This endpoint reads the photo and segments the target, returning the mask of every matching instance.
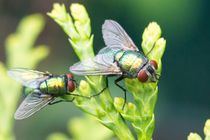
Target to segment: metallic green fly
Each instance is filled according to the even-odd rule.
[[[8,75],[12,78],[21,83],[22,83],[25,88],[23,93],[27,96],[26,97],[22,102],[16,111],[15,116],[14,114],[15,119],[19,120],[24,119],[29,117],[44,107],[49,104],[54,104],[63,101],[71,102],[74,98],[73,96],[72,100],[68,100],[67,96],[71,95],[76,96],[82,96],[80,95],[71,93],[75,90],[76,86],[76,83],[71,73],[57,76],[47,72],[42,72],[33,70],[25,69],[12,69],[8,71]],[[57,96],[62,98],[62,100],[56,100]]]
[[[124,91],[125,101],[126,103],[126,91],[118,82],[125,78],[137,78],[141,82],[154,82],[158,80],[159,76],[156,71],[158,67],[156,60],[150,60],[141,52],[139,50],[121,26],[116,22],[112,20],[106,20],[102,27],[103,38],[105,42],[106,47],[101,49],[95,57],[82,62],[79,62],[70,67],[70,71],[74,74],[81,75],[104,75],[108,76],[115,75],[121,76],[115,80],[115,84]]]

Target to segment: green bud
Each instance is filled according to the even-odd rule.
[[[67,12],[65,7],[64,4],[60,4],[56,3],[53,6],[53,8],[51,12],[47,13],[47,15],[54,19],[62,28],[64,31],[70,38],[75,40],[79,39],[79,35],[76,30],[72,21],[72,19],[68,12]]]
[[[86,10],[84,6],[76,3],[74,5],[73,3],[70,7],[70,10],[73,18],[74,18],[75,23],[74,23],[77,30],[81,37],[82,38],[89,38],[91,34],[90,20]]]
[[[25,17],[18,26],[17,32],[14,33],[9,36],[6,40],[6,50],[7,56],[9,56],[7,59],[7,64],[9,68],[14,67],[34,68],[38,63],[39,61],[43,59],[48,55],[49,51],[49,50],[46,45],[41,45],[37,47],[33,48],[33,46],[38,36],[43,29],[43,28],[45,24],[43,16],[39,14],[36,14]]]
[[[128,113],[130,114],[132,112],[133,114],[136,110],[136,108],[135,104],[129,102],[127,106]]]
[[[99,118],[101,118],[105,116],[106,116],[106,112],[104,111],[100,108],[96,108],[95,111],[96,109],[96,113]]]
[[[47,13],[50,17],[54,18],[61,21],[65,21],[66,17],[66,9],[64,5],[65,4],[54,3],[53,6],[53,10],[52,11]]]
[[[143,42],[142,40],[142,47],[145,54],[147,54],[152,48],[156,41],[160,38],[161,34],[161,30],[159,26],[156,22],[151,22],[145,30],[144,30],[142,38]]]
[[[202,140],[202,138],[196,133],[190,133],[187,139],[190,140]]]
[[[154,48],[153,49],[148,56],[149,58],[158,61],[156,62],[160,61],[164,53],[166,45],[166,40],[164,38],[160,38],[160,40],[159,38],[155,44]]]
[[[152,50],[152,54],[155,54],[150,56],[154,56],[154,58],[159,59],[161,59],[164,53],[166,45],[166,40],[163,38],[159,38],[161,39],[158,39],[155,45],[154,50],[153,52]]]
[[[79,89],[80,93],[84,96],[89,96],[91,91],[89,84],[84,80],[81,80],[80,82]]]
[[[124,104],[124,99],[120,97],[115,97],[114,100],[114,105],[116,109],[120,111],[120,109],[121,111]]]
[[[210,119],[208,119],[205,124],[204,129],[204,133],[206,136],[210,136]]]
[[[70,7],[70,9],[72,17],[70,16],[70,15],[66,10],[65,6],[57,3],[53,5],[53,10],[49,13],[47,13],[51,18],[55,20],[55,22],[59,24],[64,31],[69,37],[69,41],[71,44],[75,52],[80,59],[80,60],[84,60],[86,59],[94,56],[93,47],[93,35],[91,35],[91,31],[90,20],[87,12],[84,6],[79,4],[72,4]],[[72,19],[73,17],[74,21],[74,23]]]

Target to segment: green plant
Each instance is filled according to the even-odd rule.
[[[208,119],[205,124],[204,128],[203,132],[204,131],[205,136],[204,140],[210,140],[210,119]],[[198,134],[197,133],[193,133],[191,132],[188,137],[187,139],[190,140],[202,140],[201,136]]]
[[[17,28],[17,31],[9,36],[6,40],[5,46],[7,59],[4,65],[1,61],[0,64],[0,119],[0,140],[11,140],[15,139],[12,131],[14,123],[14,119],[13,115],[17,105],[18,101],[21,96],[21,86],[13,80],[7,76],[7,70],[11,68],[20,67],[34,69],[40,61],[44,59],[48,54],[48,48],[44,45],[40,45],[33,48],[35,41],[42,30],[44,26],[44,20],[42,16],[38,14],[34,14],[23,18]]]
[[[113,132],[108,129],[100,124],[93,118],[89,116],[85,116],[83,117],[70,119],[67,126],[68,126],[68,131],[72,136],[71,140],[113,140]],[[59,131],[48,136],[47,140],[69,140],[70,138],[64,134],[60,133]]]
[[[156,103],[158,90],[158,82],[154,83],[147,83],[143,84],[134,79],[135,80],[126,79],[125,82],[127,88],[132,94],[134,98],[134,103],[127,103],[123,111],[122,108],[124,102],[123,98],[117,97],[114,100],[111,98],[109,89],[106,89],[98,98],[86,99],[79,97],[74,101],[75,105],[85,112],[93,116],[101,123],[105,126],[109,128],[119,139],[124,140],[132,140],[136,138],[132,133],[125,121],[125,120],[131,123],[136,133],[137,138],[140,140],[151,140],[154,128],[155,117],[154,114],[154,108]],[[75,52],[81,61],[94,56],[93,47],[93,36],[91,32],[90,20],[85,8],[79,4],[73,4],[70,6],[71,16],[66,10],[65,6],[63,4],[59,4],[55,3],[53,9],[48,15],[57,22],[68,36],[70,44],[71,44]],[[142,48],[145,55],[154,46],[148,57],[157,61],[158,63],[158,73],[161,74],[161,70],[162,66],[161,59],[165,49],[166,42],[161,36],[161,30],[157,23],[153,22],[145,29],[143,35]],[[79,87],[74,93],[88,96],[92,94],[95,94],[102,90],[105,85],[105,78],[102,76],[86,76],[86,80],[81,80]]]

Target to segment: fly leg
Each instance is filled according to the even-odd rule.
[[[106,84],[105,82],[106,85],[105,86],[99,93],[89,96],[90,98],[98,96],[104,92],[108,87],[108,77],[105,78],[106,82],[105,80]]]
[[[115,84],[121,89],[124,91],[124,103],[122,109],[124,109],[127,99],[127,92],[125,88],[124,88],[120,85],[117,83],[124,79],[124,76],[120,76],[119,78],[115,80]]]
[[[85,98],[90,99],[92,97],[88,96],[84,96],[79,94],[67,93],[68,95],[72,95],[73,96]]]
[[[88,99],[92,99],[90,98],[98,96],[105,91],[108,87],[108,79],[107,76],[105,80],[107,81],[105,81],[106,83],[105,87],[98,93],[90,96],[84,96],[79,94],[67,93],[69,95],[80,97],[87,98]]]
[[[53,105],[61,102],[74,102],[72,101],[76,98],[72,98],[71,100],[59,100],[50,102],[49,105]]]
[[[154,43],[151,49],[147,52],[146,56],[148,56],[154,48],[155,47],[155,43]]]
[[[26,91],[25,93],[26,88],[27,87],[23,86],[22,91],[23,94],[22,94],[24,98],[27,96]]]

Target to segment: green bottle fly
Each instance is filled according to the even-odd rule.
[[[136,46],[132,40],[121,26],[116,22],[112,20],[106,20],[102,27],[102,31],[103,37],[106,47],[102,48],[97,55],[93,58],[91,58],[82,62],[79,62],[70,67],[69,69],[73,74],[86,76],[87,75],[92,75],[119,76],[115,81],[115,84],[124,91],[125,100],[126,102],[126,90],[122,86],[117,83],[125,78],[137,78],[141,82],[156,82],[159,78],[159,74],[156,73],[158,66],[156,60],[149,60],[146,55],[139,51],[139,50]]]
[[[23,119],[27,118],[44,107],[49,104],[53,104],[58,102],[66,100],[66,96],[71,95],[77,95],[72,93],[75,90],[76,86],[75,80],[73,79],[73,75],[69,73],[69,74],[62,75],[56,76],[51,74],[47,72],[42,72],[33,70],[23,69],[12,69],[8,71],[8,75],[12,78],[19,82],[21,82],[24,86],[24,95],[26,95],[26,97],[21,104],[17,110],[15,114],[15,119]],[[60,97],[64,99],[62,100],[56,101],[54,100],[58,97]]]

